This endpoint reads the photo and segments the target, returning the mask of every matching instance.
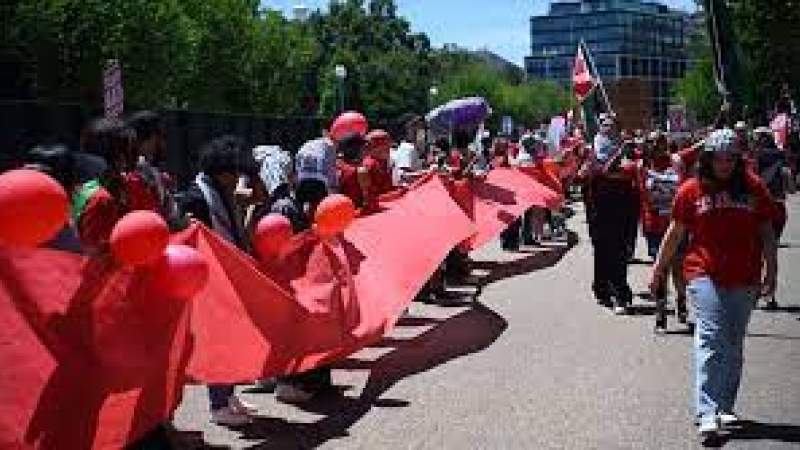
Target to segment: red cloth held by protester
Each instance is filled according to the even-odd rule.
[[[377,340],[392,327],[403,311],[453,247],[474,232],[472,224],[451,199],[438,177],[426,177],[412,185],[406,193],[381,204],[380,212],[356,219],[339,238],[323,241],[311,231],[294,237],[281,258],[259,264],[203,227],[196,227],[192,244],[209,260],[210,276],[208,287],[193,300],[192,319],[196,341],[190,367],[192,379],[209,383],[231,383],[280,374],[303,372],[343,357]],[[379,239],[390,234],[392,239]]]
[[[150,273],[144,269],[119,268],[109,257],[92,259],[53,250],[0,248],[0,341],[8,344],[0,347],[0,403],[0,442],[19,442],[36,449],[119,449],[136,440],[170,417],[180,402],[189,347],[187,301],[162,298],[150,289]]]
[[[337,160],[336,166],[338,174],[339,184],[339,192],[351,199],[356,206],[360,207],[364,205],[363,191],[358,179],[358,166],[341,160]]]
[[[370,196],[374,196],[376,197],[391,192],[394,188],[393,186],[392,175],[387,161],[382,161],[370,155],[364,158],[363,165],[368,171],[370,181],[369,188]]]
[[[77,227],[80,239],[82,245],[92,248],[96,248],[101,246],[108,242],[109,237],[114,226],[121,216],[115,200],[107,190],[101,187],[91,196],[78,220]]]
[[[527,175],[511,168],[500,168],[489,171],[485,179],[455,180],[448,185],[453,199],[474,222],[477,230],[475,235],[460,244],[460,250],[467,252],[479,248],[495,238],[515,220],[532,206],[554,208],[561,204],[562,197]]]
[[[146,210],[159,212],[160,202],[158,195],[154,187],[150,186],[138,172],[134,171],[124,175],[123,179],[128,203],[128,208],[130,211],[139,210]],[[165,173],[161,172],[162,183],[168,188],[172,185],[172,179]]]
[[[704,187],[698,179],[694,178],[684,183],[680,188],[676,196],[673,209],[673,218],[686,226],[690,235],[690,240],[684,263],[684,271],[688,281],[704,275],[711,277],[719,286],[729,288],[759,285],[762,266],[762,243],[758,229],[762,224],[770,221],[774,213],[769,193],[764,183],[755,177],[747,175],[747,183],[750,193],[747,199],[736,201],[730,198],[727,192],[715,193]]]

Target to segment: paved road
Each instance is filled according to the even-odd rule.
[[[699,447],[691,421],[690,378],[690,337],[672,322],[672,335],[654,336],[651,304],[639,298],[637,316],[617,317],[595,305],[590,293],[591,251],[581,208],[569,223],[579,241],[570,248],[563,244],[506,255],[493,245],[475,255],[479,275],[487,282],[476,303],[445,308],[414,304],[410,317],[378,346],[364,350],[338,366],[333,380],[346,388],[343,395],[300,408],[279,404],[271,394],[244,393],[246,399],[259,405],[262,418],[246,430],[234,431],[209,425],[204,389],[191,386],[175,420],[182,448],[256,448],[405,449],[552,448],[587,449],[683,449]],[[780,312],[755,312],[747,341],[745,376],[739,402],[739,414],[761,424],[727,442],[726,449],[800,448],[800,269],[800,195],[790,200],[790,220],[780,253],[781,273],[779,286]],[[633,291],[643,292],[649,265],[636,265],[630,269]]]

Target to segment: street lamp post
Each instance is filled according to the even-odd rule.
[[[343,112],[345,108],[345,80],[347,76],[347,68],[343,65],[336,65],[334,71],[336,77],[338,81],[339,99],[339,108],[340,112]]]
[[[439,91],[438,92],[438,87],[434,86],[433,86],[429,88],[428,107],[429,110],[433,108],[435,100],[438,95]]]

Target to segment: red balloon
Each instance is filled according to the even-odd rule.
[[[261,219],[257,225],[254,234],[254,246],[259,257],[264,260],[270,259],[278,255],[283,247],[293,235],[293,229],[290,220],[281,214],[269,214]]]
[[[113,254],[123,264],[136,266],[151,263],[161,256],[169,241],[169,231],[166,223],[161,216],[151,211],[140,210],[128,213],[115,225],[110,236],[110,243]]]
[[[368,123],[366,117],[361,113],[353,111],[349,111],[342,114],[335,119],[330,129],[330,134],[334,141],[338,141],[346,135],[352,133],[357,133],[364,137],[368,130]]]
[[[209,267],[202,255],[192,247],[181,244],[169,244],[155,266],[152,284],[156,294],[175,299],[189,300],[201,291],[205,286],[209,277]]]
[[[59,183],[43,173],[25,169],[10,171],[0,175],[0,242],[11,245],[34,247],[51,239],[63,228],[68,219],[69,201],[66,193]]]
[[[340,194],[334,194],[326,197],[320,203],[317,208],[315,214],[315,229],[318,234],[325,238],[330,238],[343,232],[355,218],[356,214],[356,210],[352,200],[345,196]]]

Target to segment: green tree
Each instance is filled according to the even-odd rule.
[[[713,121],[719,110],[722,100],[715,82],[713,58],[710,44],[707,33],[703,32],[691,37],[688,50],[689,57],[695,62],[685,75],[673,88],[673,96],[679,103],[683,104],[698,123],[705,124]]]
[[[178,0],[130,0],[126,1],[86,0],[42,0],[19,2],[14,12],[12,38],[16,43],[27,76],[33,80],[38,97],[56,100],[85,100],[97,105],[102,94],[101,85],[102,68],[105,60],[115,58],[122,61],[127,102],[135,105],[166,106],[174,99],[188,79],[186,75],[193,66],[193,45],[195,35]]]
[[[430,44],[426,36],[410,32],[410,23],[396,15],[396,6],[392,0],[371,0],[367,6],[362,0],[348,0],[344,2],[331,1],[327,15],[318,11],[312,15],[309,23],[320,46],[320,53],[316,65],[319,69],[317,78],[321,113],[331,117],[338,109],[338,81],[334,75],[334,66],[344,65],[348,72],[345,84],[346,108],[362,110],[371,118],[390,118],[409,111],[423,112],[427,106],[431,69]]]
[[[797,1],[777,0],[737,0],[729,2],[738,38],[751,70],[751,90],[759,95],[750,94],[750,107],[761,112],[771,109],[785,83],[789,86],[795,96],[800,95],[800,85],[797,80],[800,68],[800,5]]]
[[[494,110],[489,122],[492,127],[497,127],[502,116],[511,116],[517,124],[531,125],[563,112],[569,108],[571,98],[568,91],[555,83],[541,80],[522,81],[508,71],[496,69],[477,56],[460,50],[439,52],[440,83],[436,104],[441,104],[453,99],[471,96],[480,96],[486,98]]]

